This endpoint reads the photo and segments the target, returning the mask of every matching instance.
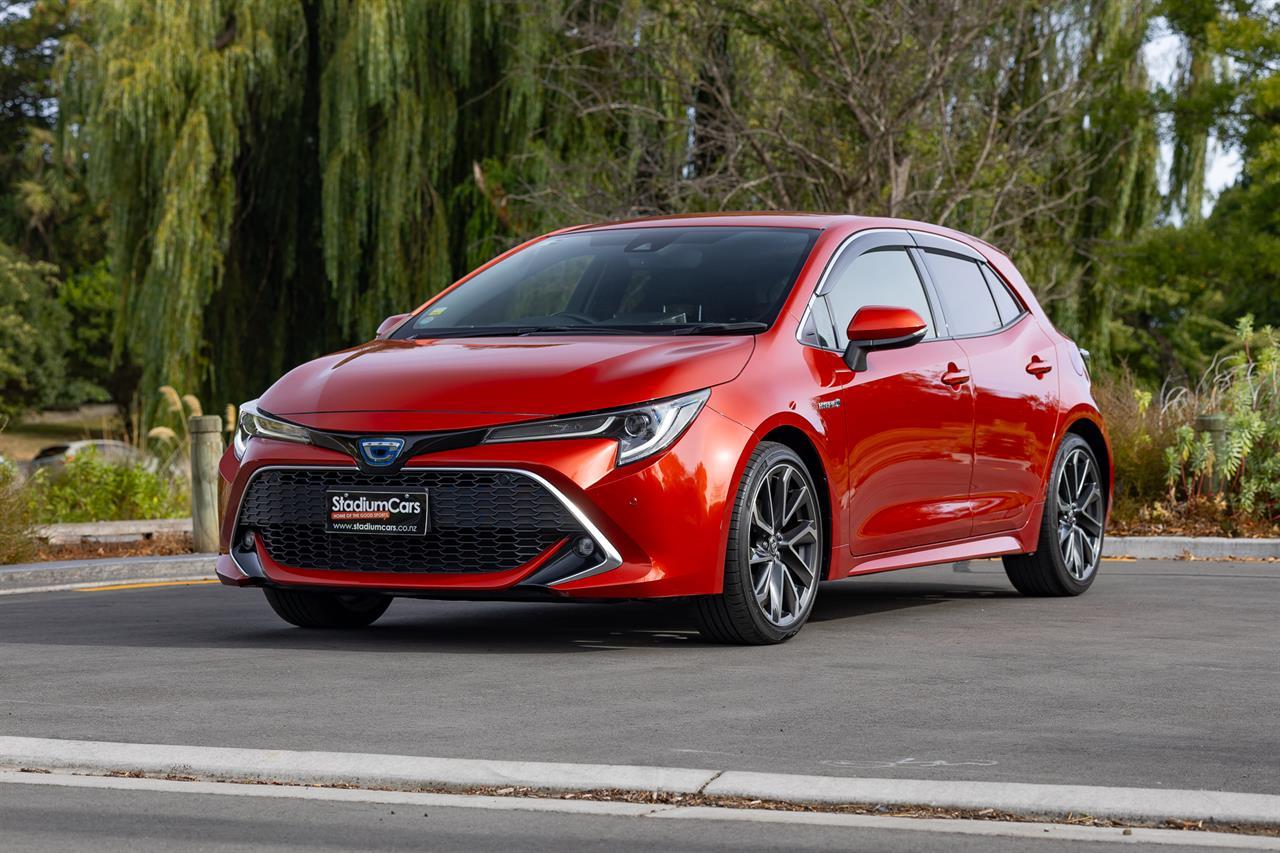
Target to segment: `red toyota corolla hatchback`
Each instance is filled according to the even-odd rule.
[[[260,586],[281,618],[303,627],[358,627],[378,619],[393,597],[445,598],[692,599],[706,637],[738,643],[776,643],[796,634],[811,613],[820,581],[940,562],[1001,555],[1012,585],[1025,594],[1062,596],[1083,593],[1097,576],[1113,472],[1105,430],[1092,396],[1084,352],[1053,328],[1008,257],[980,240],[929,224],[839,215],[744,214],[671,217],[566,229],[526,243],[483,266],[412,313],[387,319],[374,341],[297,367],[241,411],[234,445],[221,462],[229,496],[217,572],[227,585]]]

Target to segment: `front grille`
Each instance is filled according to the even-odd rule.
[[[367,475],[356,470],[280,469],[263,471],[254,478],[243,501],[239,519],[240,530],[253,529],[259,532],[270,559],[291,568],[395,572],[498,572],[517,568],[536,558],[561,539],[584,532],[561,502],[535,480],[517,473],[484,470],[454,471],[405,469],[395,475]],[[329,488],[380,488],[425,488],[428,493],[429,530],[425,535],[333,534],[325,531],[326,493]]]

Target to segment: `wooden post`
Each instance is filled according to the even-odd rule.
[[[1210,474],[1210,488],[1214,494],[1219,493],[1225,484],[1221,469],[1226,453],[1227,423],[1227,417],[1221,414],[1203,414],[1195,417],[1195,428],[1197,432],[1208,433],[1214,453],[1214,459]]]
[[[223,453],[222,422],[221,416],[194,416],[187,421],[191,447],[191,496],[194,550],[198,553],[214,553],[218,551],[219,537],[219,523],[218,464]]]

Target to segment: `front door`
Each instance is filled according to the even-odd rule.
[[[956,382],[969,368],[965,353],[954,341],[927,340],[907,349],[869,353],[868,370],[855,376],[845,392],[851,491],[849,496],[852,553],[862,555],[941,543],[970,536],[972,521],[969,493],[973,461],[974,396],[970,382]]]
[[[866,371],[852,373],[842,395],[846,432],[850,487],[846,497],[853,555],[864,555],[963,539],[971,533],[972,517],[968,498],[972,471],[974,399],[965,352],[955,341],[938,339],[933,311],[908,248],[912,239],[904,233],[898,242],[879,234],[876,240],[855,240],[837,259],[820,289],[839,350],[846,344],[845,329],[858,308],[873,304],[914,309],[928,324],[925,339],[910,348],[870,352]]]

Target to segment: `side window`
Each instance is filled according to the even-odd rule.
[[[1021,305],[1005,283],[995,272],[983,264],[981,268],[996,304],[1002,324],[1007,325],[1023,313],[1023,309]]]
[[[996,330],[1003,325],[991,293],[976,261],[927,250],[925,254],[927,265],[945,312],[950,333],[957,336],[982,334]]]
[[[832,273],[832,282],[826,292],[838,348],[847,345],[845,331],[850,321],[861,307],[876,305],[911,308],[927,323],[926,338],[936,337],[932,315],[923,287],[913,263],[905,250],[900,248],[873,249],[846,261],[842,258]]]
[[[826,349],[836,348],[836,337],[825,300],[816,298],[812,303],[805,317],[805,323],[800,333],[800,339],[803,343],[813,346]]]

